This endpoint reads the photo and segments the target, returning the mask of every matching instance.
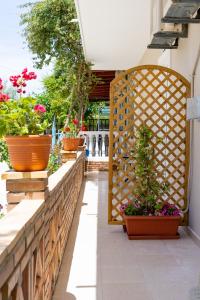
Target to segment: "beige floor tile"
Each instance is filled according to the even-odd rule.
[[[200,249],[193,241],[190,237],[181,230],[181,240],[149,241],[129,241],[121,226],[112,226],[107,224],[107,199],[108,193],[107,172],[90,172],[87,176],[82,208],[74,250],[66,250],[65,257],[62,266],[54,297],[54,300],[146,300],[191,300],[191,295],[198,283],[200,274]],[[70,267],[69,257],[73,255],[69,280],[67,274]]]
[[[115,284],[110,283],[112,284],[103,284],[102,288],[103,290],[103,300],[154,300],[153,295],[152,295],[150,290],[148,290],[143,283]]]

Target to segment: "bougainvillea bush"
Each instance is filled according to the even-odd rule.
[[[44,106],[37,103],[37,100],[31,97],[21,97],[26,92],[25,88],[27,84],[27,81],[38,78],[34,72],[28,72],[27,68],[25,68],[20,75],[12,76],[10,78],[14,88],[16,88],[20,96],[20,99],[10,99],[9,95],[3,94],[3,88],[2,79],[0,79],[0,137],[8,135],[20,135],[18,136],[29,135],[42,134],[48,128],[48,123],[44,116],[46,109]]]

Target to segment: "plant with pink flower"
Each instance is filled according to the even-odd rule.
[[[17,93],[19,93],[21,97],[21,95],[26,93],[25,87],[27,86],[27,81],[33,80],[37,78],[37,74],[36,76],[35,72],[28,72],[28,69],[26,68],[24,68],[21,74],[10,76],[10,82],[12,83],[13,87],[17,89]]]
[[[9,101],[10,98],[8,94],[3,93],[3,90],[4,88],[2,79],[0,77],[0,102],[5,102]]]
[[[46,108],[42,105],[40,104],[36,104],[34,107],[34,111],[38,113],[41,113],[42,114],[46,112]]]
[[[179,208],[175,205],[168,202],[162,200],[164,195],[169,194],[170,187],[168,182],[163,180],[163,176],[157,172],[155,165],[154,152],[154,148],[155,142],[154,138],[153,133],[150,128],[146,125],[142,125],[136,133],[136,138],[134,144],[134,148],[135,149],[131,150],[130,157],[134,163],[134,168],[133,185],[134,187],[133,192],[130,196],[132,199],[121,205],[120,210],[124,215],[131,216],[180,216],[181,212]],[[161,141],[157,138],[158,143]]]
[[[8,102],[1,103],[0,116],[0,137],[8,135],[14,136],[32,135],[43,134],[46,129],[47,129],[49,125],[45,117],[46,108],[43,105],[37,104],[37,100],[31,97],[23,98],[23,97],[17,100],[12,100]]]

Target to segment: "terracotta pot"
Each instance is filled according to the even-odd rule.
[[[80,141],[80,138],[72,138],[72,137],[70,138],[64,137],[62,141],[63,143],[63,149],[66,151],[77,151]]]
[[[8,136],[5,138],[8,148],[9,156],[12,166],[15,171],[40,171],[46,169],[48,163],[51,144],[51,135],[29,135],[25,136]]]
[[[178,228],[180,221],[180,216],[129,216],[123,215],[124,219],[128,236],[129,239],[174,239],[179,238],[178,229]]]
[[[84,142],[84,138],[81,138],[80,136],[79,141],[79,146],[83,146]]]

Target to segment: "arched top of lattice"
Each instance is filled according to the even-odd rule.
[[[184,85],[190,89],[190,82],[182,75],[174,70],[163,66],[157,65],[141,65],[133,68],[131,68],[123,72],[113,80],[112,80],[110,84],[111,88],[119,81],[126,78],[126,76],[137,71],[148,70],[147,73],[151,68],[155,73],[156,71],[157,70],[163,72],[169,73],[172,77],[173,75],[181,81],[182,81]],[[144,75],[145,77],[145,72]]]

